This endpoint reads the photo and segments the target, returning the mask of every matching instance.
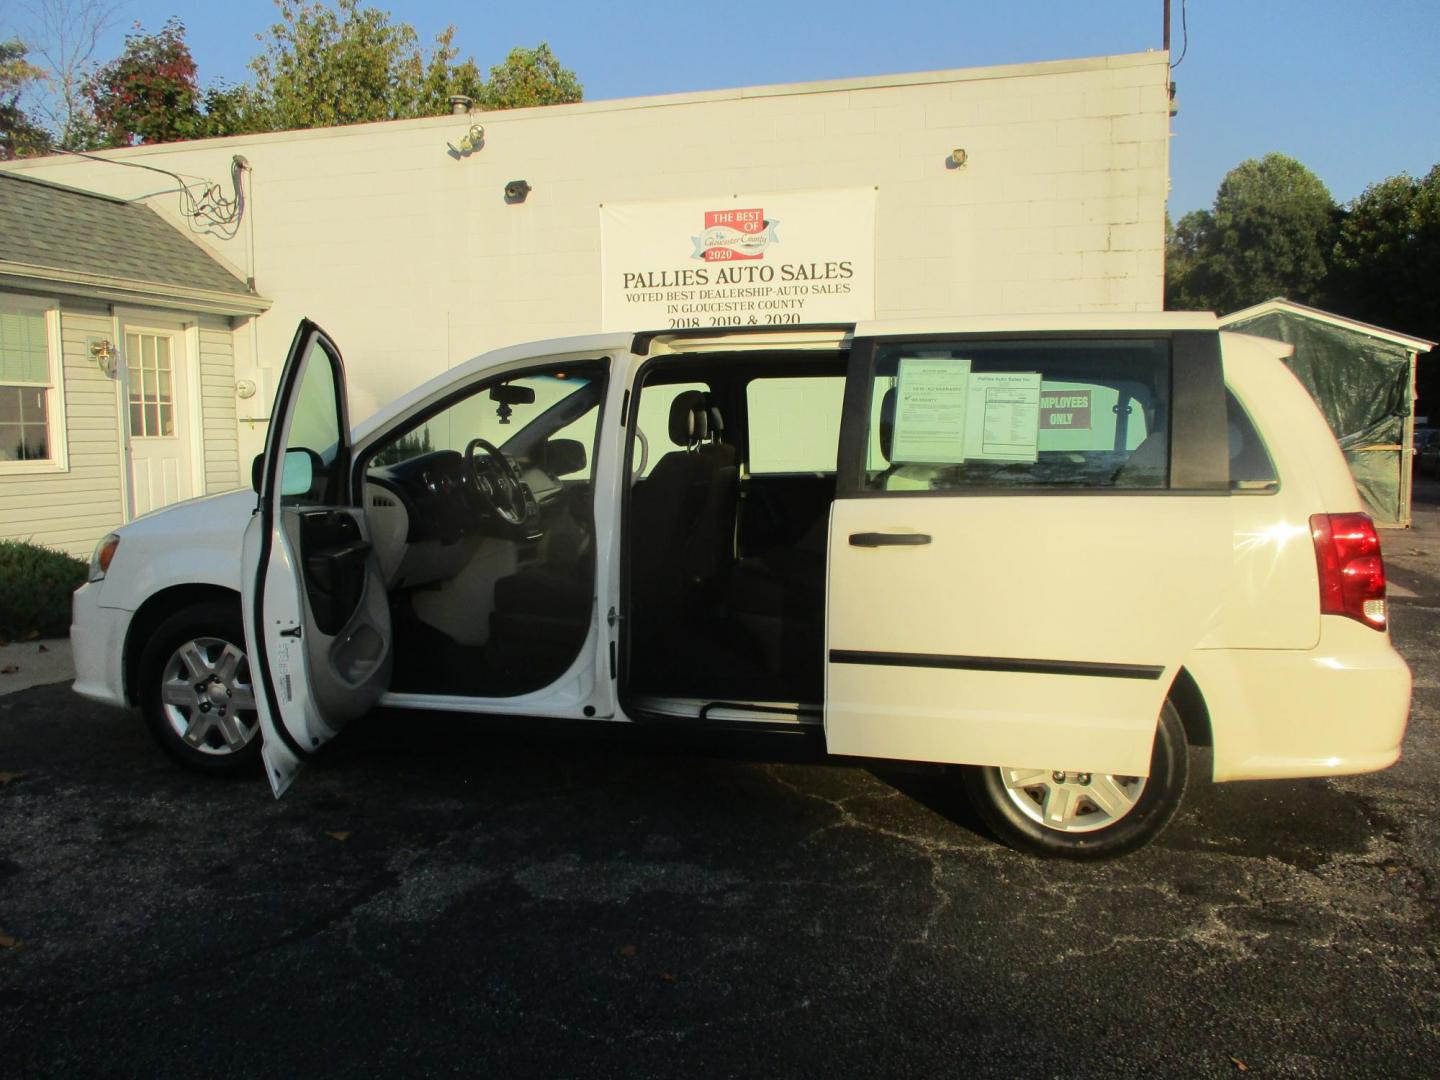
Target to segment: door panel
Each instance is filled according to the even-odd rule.
[[[1232,557],[1222,376],[1216,334],[1083,339],[1062,336],[859,343],[852,354],[839,492],[831,520],[827,604],[826,736],[833,753],[987,765],[1146,775],[1158,713],[1183,656],[1216,621]]]
[[[832,518],[826,702],[827,744],[832,753],[992,765],[1054,767],[1145,776],[1157,716],[1182,654],[1200,637],[1218,611],[1219,591],[1182,587],[1182,580],[1217,580],[1227,564],[1225,500],[1161,498],[866,498],[837,500]],[[873,546],[850,541],[867,533],[931,536],[930,543]]]
[[[244,550],[244,606],[247,642],[261,690],[257,697],[267,775],[277,797],[287,789],[305,760],[349,721],[371,709],[388,687],[392,662],[390,612],[378,561],[371,547],[363,504],[353,504],[349,467],[351,461],[342,364],[338,351],[318,327],[303,321],[282,377],[265,454],[259,509],[247,528]]]
[[[125,333],[125,369],[131,478],[135,516],[139,516],[196,494],[192,481],[193,469],[190,429],[188,371],[180,334],[127,327]]]

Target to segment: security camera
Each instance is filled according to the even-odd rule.
[[[522,179],[509,181],[504,188],[504,197],[507,202],[524,202],[532,188],[526,181]]]

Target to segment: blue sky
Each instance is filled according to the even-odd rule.
[[[885,5],[855,0],[730,0],[723,4],[578,0],[484,3],[437,0],[395,5],[378,0],[396,19],[411,23],[426,41],[448,24],[457,26],[457,44],[487,69],[513,45],[548,41],[563,63],[577,71],[590,99],[1143,51],[1160,46],[1162,0],[898,0]],[[1188,0],[1189,51],[1175,73],[1180,111],[1173,122],[1172,215],[1211,204],[1219,179],[1237,162],[1274,150],[1294,155],[1316,172],[1342,202],[1359,194],[1367,184],[1403,170],[1420,175],[1440,161],[1440,3],[1427,0]],[[204,83],[220,76],[238,82],[276,10],[267,0],[238,0],[200,5],[170,0],[122,0],[101,57],[114,56],[133,22],[157,30],[171,14],[181,17]],[[24,0],[12,0],[0,9],[0,32],[25,32]],[[1174,0],[1174,56],[1181,48],[1180,0]]]

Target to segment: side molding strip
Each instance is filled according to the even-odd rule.
[[[830,663],[902,667],[930,668],[1147,680],[1158,680],[1164,672],[1163,666],[1096,662],[910,653],[899,653],[832,649],[829,654]]]

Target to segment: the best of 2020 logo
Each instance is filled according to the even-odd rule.
[[[691,238],[694,245],[692,258],[709,262],[762,259],[766,248],[779,241],[776,229],[779,223],[773,220],[766,220],[761,208],[710,211],[705,213],[703,233]]]

